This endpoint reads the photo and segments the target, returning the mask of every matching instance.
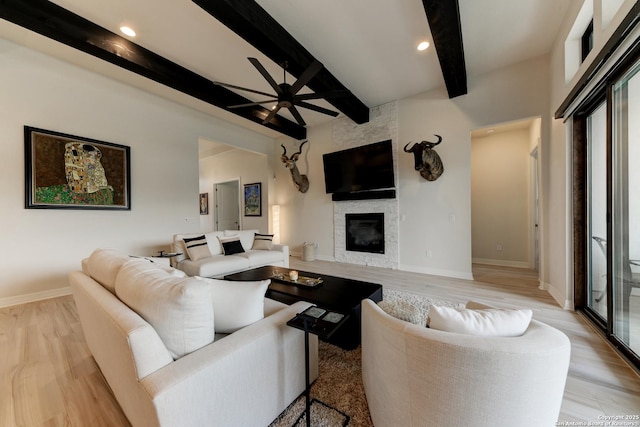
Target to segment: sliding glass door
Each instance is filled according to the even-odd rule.
[[[612,89],[612,215],[612,275],[612,334],[636,355],[640,355],[640,73],[640,62],[615,82]]]
[[[606,334],[609,340],[640,368],[640,58],[640,46],[634,62],[625,62],[603,82],[598,91],[584,103],[573,117],[574,181],[573,197],[574,215],[574,270],[576,286],[575,300],[576,308],[584,311]]]

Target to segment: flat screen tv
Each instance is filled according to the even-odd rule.
[[[323,155],[326,193],[351,193],[372,190],[389,189],[395,187],[393,160],[393,152],[391,140],[379,142]]]

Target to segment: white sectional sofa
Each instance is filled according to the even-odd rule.
[[[89,349],[128,419],[134,427],[147,426],[223,426],[227,427],[268,426],[305,388],[305,368],[304,333],[286,325],[287,321],[310,305],[303,301],[289,306],[264,298],[267,282],[228,282],[220,280],[190,278],[174,269],[140,259],[132,259],[113,250],[96,250],[83,263],[83,271],[71,272],[69,276],[79,316]],[[310,335],[310,363],[312,380],[317,377],[317,338]],[[233,333],[218,333],[220,329],[236,329]]]
[[[172,266],[185,272],[190,276],[217,277],[267,265],[272,265],[284,267],[289,267],[289,249],[287,245],[271,244],[268,250],[254,248],[255,234],[260,234],[258,230],[227,230],[203,233],[175,234],[173,238],[172,251],[183,254],[172,259]],[[186,247],[184,239],[196,238],[200,236],[205,236],[210,255],[205,258],[195,260],[190,258]],[[225,255],[220,240],[238,235],[244,252],[229,255]]]

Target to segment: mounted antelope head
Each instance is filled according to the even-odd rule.
[[[408,153],[413,153],[414,157],[414,167],[420,174],[423,178],[429,181],[434,181],[440,177],[444,171],[444,168],[441,160],[437,152],[433,148],[442,142],[442,137],[439,135],[435,135],[439,140],[436,142],[423,141],[419,143],[415,143],[411,148],[407,148],[411,142],[404,146],[404,151]]]
[[[298,169],[296,163],[302,150],[302,146],[308,142],[306,139],[300,146],[298,152],[294,153],[289,157],[287,157],[286,152],[286,148],[282,143],[281,145],[283,149],[283,153],[281,156],[281,160],[285,165],[286,168],[290,170],[294,185],[301,193],[306,193],[309,188],[309,181],[307,175],[301,174]]]

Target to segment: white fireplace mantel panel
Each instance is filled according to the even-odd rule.
[[[334,253],[336,261],[362,265],[390,268],[397,268],[399,264],[399,199],[381,199],[334,202]],[[357,125],[347,118],[336,119],[333,123],[333,143],[336,151],[369,144],[391,139],[394,153],[394,162],[395,182],[398,183],[398,130],[397,101],[370,109],[370,122],[361,125]],[[384,213],[385,243],[385,254],[377,254],[361,252],[346,251],[346,223],[345,214],[350,213],[378,213]]]

